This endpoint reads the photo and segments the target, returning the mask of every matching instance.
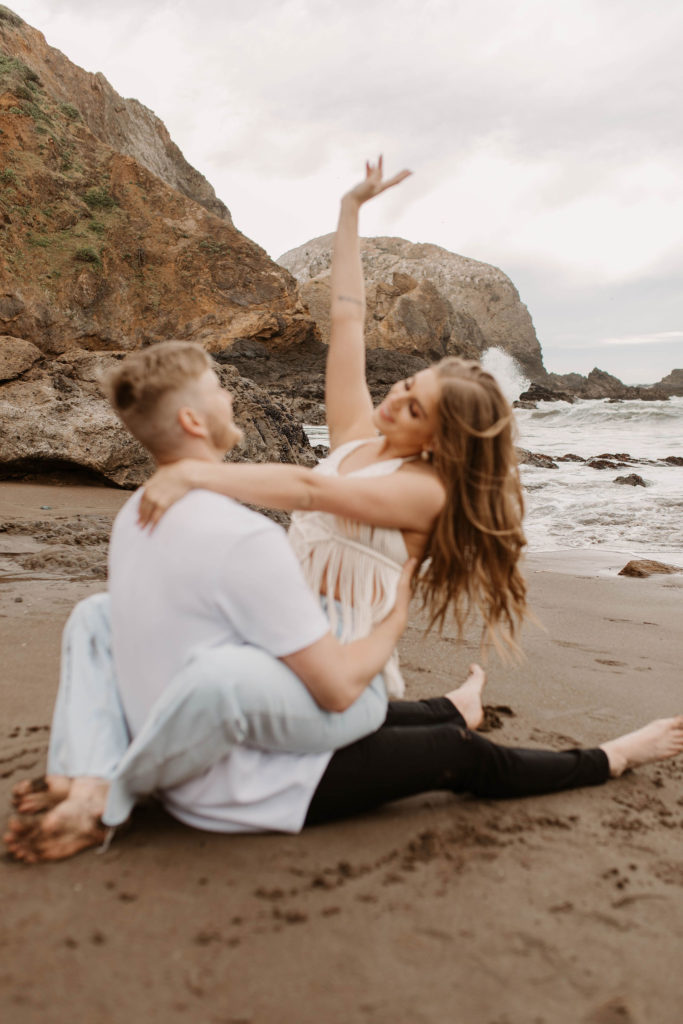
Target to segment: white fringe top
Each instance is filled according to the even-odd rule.
[[[302,566],[306,579],[315,593],[320,593],[324,583],[329,598],[327,611],[332,631],[344,642],[367,636],[374,625],[385,617],[394,605],[397,585],[404,562],[409,558],[401,530],[377,527],[320,511],[292,513],[289,540]],[[345,457],[372,439],[362,439],[343,444],[318,464],[315,471],[331,476],[339,475],[339,465]],[[394,652],[383,670],[389,696],[403,697],[404,685],[398,663],[398,653]],[[394,472],[410,459],[397,458],[374,463],[348,474],[351,478],[387,475]],[[337,592],[340,601],[332,600]]]

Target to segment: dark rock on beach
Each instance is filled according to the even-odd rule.
[[[643,559],[636,559],[628,562],[620,571],[617,575],[638,578],[644,578],[654,574],[675,574],[683,572],[683,568],[653,560]]]

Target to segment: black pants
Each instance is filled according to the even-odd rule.
[[[333,755],[312,799],[305,824],[311,825],[364,812],[387,802],[434,790],[447,790],[491,798],[521,797],[604,783],[609,777],[608,758],[601,749],[555,751],[514,748],[496,745],[467,727],[462,715],[446,697],[415,702],[405,701],[390,702],[387,718],[381,729]]]

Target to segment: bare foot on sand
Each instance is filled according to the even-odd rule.
[[[609,760],[611,777],[617,777],[627,770],[638,766],[671,758],[683,752],[683,715],[673,718],[656,720],[638,730],[601,745]]]
[[[14,859],[30,864],[46,861],[65,859],[89,847],[99,845],[106,839],[107,828],[101,824],[100,817],[104,810],[109,784],[97,779],[76,780],[72,784],[69,796],[40,818],[27,822],[17,818],[10,819],[4,839],[10,856]]]
[[[31,779],[23,780],[13,787],[12,796],[12,804],[21,814],[33,814],[42,812],[51,808],[68,797],[71,786],[71,779],[65,776],[57,775],[49,775]]]
[[[465,720],[468,728],[475,730],[481,725],[484,715],[482,701],[482,694],[486,679],[486,672],[477,664],[471,664],[469,668],[469,674],[463,684],[455,690],[449,692],[446,696],[460,712]]]

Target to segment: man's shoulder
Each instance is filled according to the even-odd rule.
[[[228,497],[206,490],[197,489],[189,492],[166,512],[155,532],[160,536],[170,537],[180,531],[188,541],[194,534],[206,538],[241,539],[256,533],[280,534],[285,539],[285,531],[277,524],[263,515]],[[137,529],[137,513],[142,492],[142,488],[130,497],[119,512],[114,525],[114,533],[126,533],[133,527]]]
[[[200,522],[204,528],[210,528],[227,534],[233,532],[244,534],[263,531],[285,533],[280,526],[265,516],[228,497],[205,490],[192,490],[169,511],[176,510],[178,521]]]

